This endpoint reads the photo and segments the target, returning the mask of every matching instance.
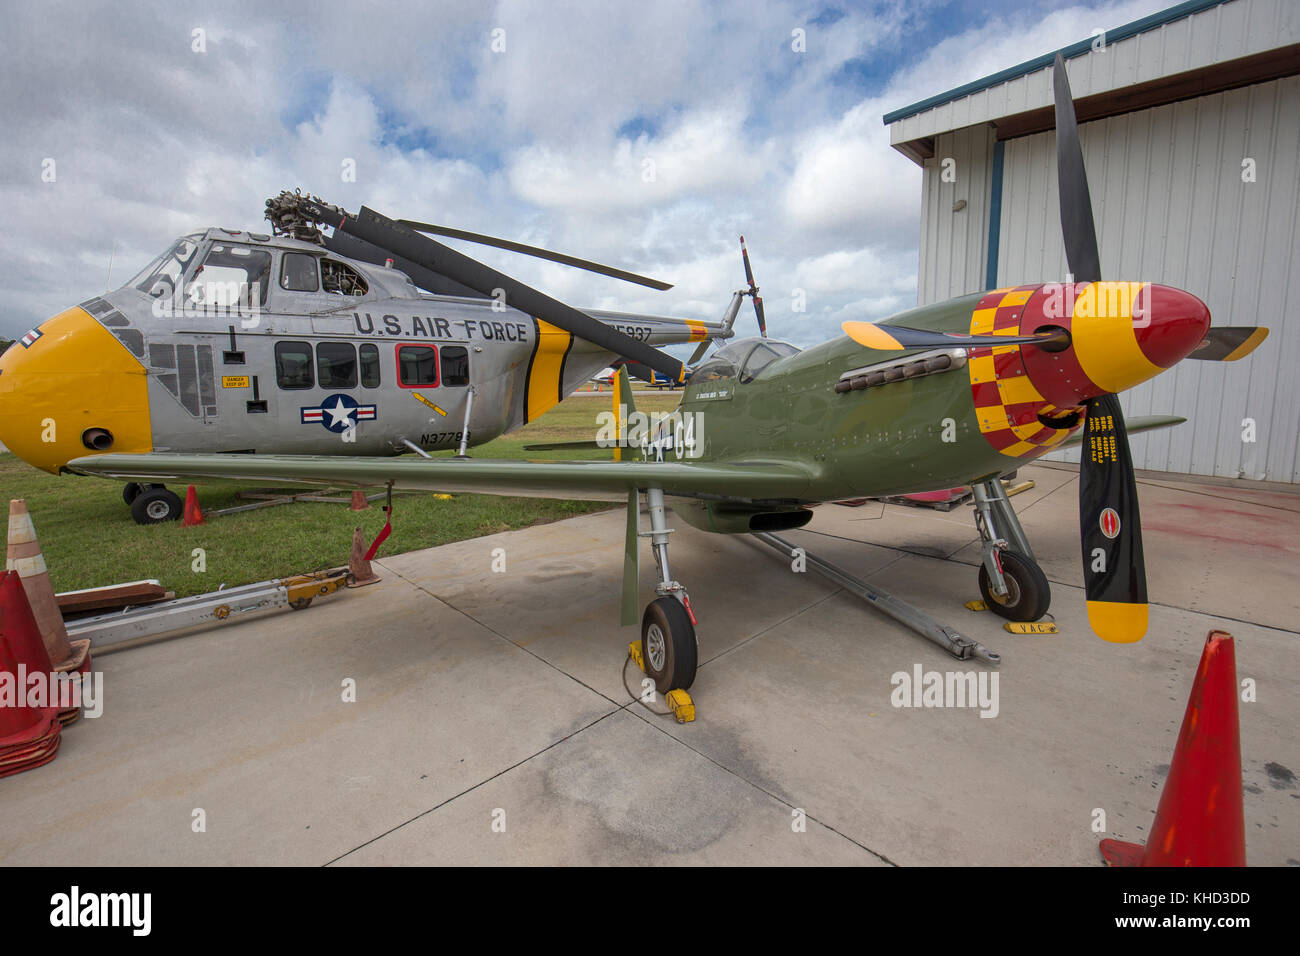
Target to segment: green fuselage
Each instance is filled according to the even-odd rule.
[[[699,460],[734,463],[792,463],[811,470],[811,480],[789,496],[792,501],[812,502],[862,496],[882,496],[948,488],[1006,474],[1034,456],[1010,457],[995,450],[980,432],[966,366],[866,389],[836,393],[835,385],[847,371],[914,357],[925,350],[883,352],[861,346],[845,335],[767,364],[752,380],[746,382],[741,358],[735,376],[709,377],[712,361],[700,367],[684,394],[679,411],[695,415],[703,452]],[[966,333],[980,293],[905,312],[884,323],[938,331]]]

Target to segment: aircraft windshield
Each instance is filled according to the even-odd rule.
[[[753,347],[746,358],[739,377],[740,383],[745,384],[752,381],[759,376],[764,369],[773,362],[781,358],[796,354],[799,350],[795,347],[786,343],[776,342],[763,342]]]
[[[126,284],[157,298],[170,296],[175,289],[181,277],[193,258],[202,236],[196,234],[181,238],[169,249],[153,261]]]
[[[696,383],[739,377],[742,383],[753,381],[766,366],[777,359],[796,354],[801,350],[789,343],[754,337],[747,337],[730,343],[719,349],[692,373],[691,382]]]

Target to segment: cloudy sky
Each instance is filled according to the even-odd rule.
[[[878,3],[672,0],[583,2],[266,3],[225,0],[220,3],[9,4],[0,47],[0,209],[0,335],[11,337],[107,286],[122,283],[179,234],[211,226],[261,229],[265,198],[296,187],[353,210],[365,203],[389,215],[436,222],[558,249],[676,282],[667,294],[480,247],[460,247],[574,305],[716,319],[743,278],[736,236],[746,234],[773,335],[804,345],[830,337],[845,318],[880,318],[916,303],[921,170],[890,148],[882,114],[1171,5],[1169,0],[1063,3],[1050,0],[912,0]],[[792,311],[794,289],[806,290],[807,312]],[[793,50],[795,30],[804,30],[805,50]],[[343,181],[350,160],[357,181]]]

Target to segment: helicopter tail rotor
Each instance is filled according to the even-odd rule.
[[[740,239],[742,256],[748,289],[747,294],[752,298],[760,334],[763,338],[767,338],[767,333],[763,301],[759,294],[759,289],[755,282],[743,234]]]

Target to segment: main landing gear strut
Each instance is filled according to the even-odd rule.
[[[637,537],[649,537],[660,580],[656,587],[657,598],[647,606],[642,619],[642,657],[647,675],[655,681],[656,688],[662,695],[677,689],[685,690],[690,687],[696,674],[698,655],[695,621],[686,589],[672,578],[668,562],[668,537],[673,530],[667,527],[663,489],[651,488],[645,491],[652,529],[647,532],[637,532]]]
[[[1035,621],[1041,619],[1050,605],[1050,587],[1044,574],[1036,562],[1031,548],[1000,480],[994,479],[972,485],[977,529],[980,533],[982,558],[979,574],[979,586],[987,607],[996,614],[1013,621]]]

